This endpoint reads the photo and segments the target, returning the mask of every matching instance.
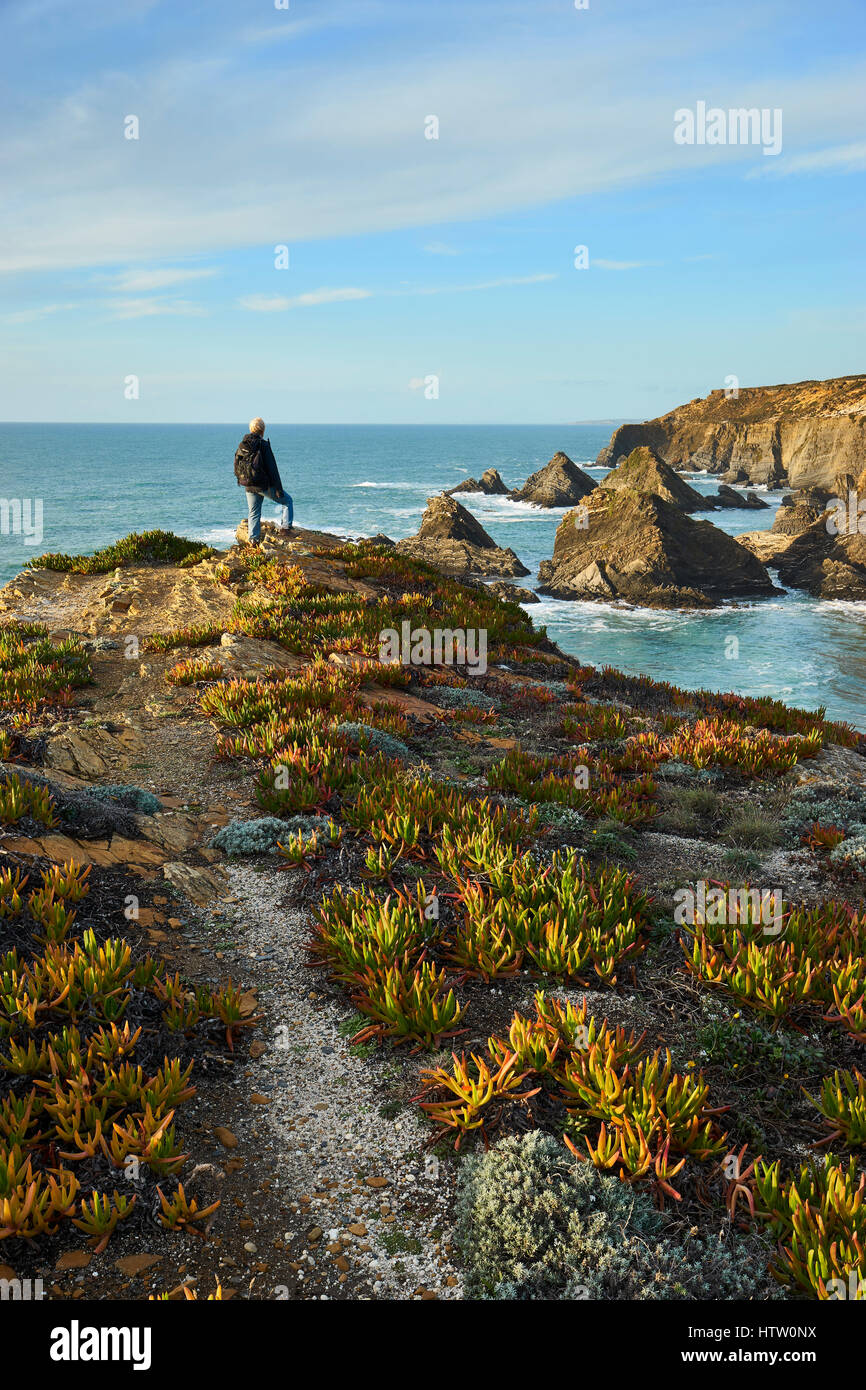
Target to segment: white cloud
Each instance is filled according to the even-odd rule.
[[[128,270],[113,278],[111,283],[112,289],[119,293],[130,294],[138,294],[168,288],[183,282],[211,277],[217,273],[214,269],[164,269]]]
[[[684,30],[678,16],[633,30],[580,23],[580,81],[575,81],[575,50],[557,38],[555,17],[535,26],[510,14],[508,24],[483,25],[472,5],[462,42],[456,6],[444,31],[422,21],[424,37],[395,9],[393,45],[298,49],[291,42],[250,72],[250,45],[237,42],[236,5],[228,5],[189,56],[126,62],[126,49],[106,56],[92,81],[53,78],[35,90],[26,79],[4,99],[3,203],[0,209],[0,270],[125,265],[259,245],[265,257],[272,245],[466,221],[720,167],[782,164],[798,173],[799,150],[821,144],[834,149],[863,123],[866,62],[855,55],[832,72],[738,82],[719,78],[719,49],[731,39],[699,23]],[[672,112],[706,94],[708,71],[724,105],[784,108],[786,153],[777,162],[748,147],[675,146]],[[123,139],[123,117],[130,112],[140,116],[140,140]],[[432,112],[440,119],[440,139],[425,140],[423,121]],[[857,167],[850,151],[838,169]]]
[[[3,316],[3,321],[8,324],[22,324],[40,321],[57,313],[74,310],[80,307],[75,303],[55,303],[13,312]]]
[[[625,271],[638,268],[643,268],[653,266],[657,266],[660,262],[648,261],[622,261],[610,260],[602,258],[591,258],[590,265],[610,271]]]
[[[358,288],[324,289],[307,292],[291,298],[278,296],[252,295],[240,298],[237,303],[243,308],[256,312],[279,312],[298,307],[308,307],[339,302],[363,300],[372,297],[372,291]]]
[[[784,154],[770,164],[762,164],[749,171],[748,178],[764,175],[773,175],[780,177],[798,174],[847,173],[863,171],[866,167],[866,141],[850,144],[835,146],[791,156]]]
[[[161,316],[174,316],[193,317],[204,316],[206,312],[202,307],[186,300],[167,300],[156,298],[132,298],[108,301],[113,317],[124,319]]]
[[[429,254],[441,256],[458,256],[460,253],[457,249],[445,242],[441,241],[435,241],[424,245],[423,250]]]
[[[548,282],[558,278],[555,273],[540,273],[521,277],[506,277],[490,281],[463,285],[421,286],[375,292],[371,290],[358,288],[324,289],[303,293],[292,298],[280,296],[256,295],[244,296],[237,301],[240,307],[254,312],[267,313],[280,312],[295,308],[349,301],[356,301],[378,297],[395,298],[467,293]]]

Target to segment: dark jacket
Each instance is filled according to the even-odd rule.
[[[275,489],[282,493],[283,487],[274,454],[269,440],[248,432],[244,437],[239,448],[244,446],[251,447],[256,440],[260,440],[260,456],[265,472],[265,482],[246,485],[248,490],[263,493],[270,489]],[[245,485],[239,481],[239,486]]]

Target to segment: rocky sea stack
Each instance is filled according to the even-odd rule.
[[[751,492],[744,495],[724,483],[715,494],[704,495],[694,488],[647,446],[640,446],[620,462],[598,485],[604,489],[615,490],[630,488],[640,492],[654,494],[688,512],[698,512],[729,508],[746,509],[764,509],[768,505]]]
[[[558,451],[543,468],[531,475],[523,486],[510,494],[513,500],[532,503],[538,506],[551,508],[576,505],[595,488],[595,482],[576,465],[564,452]]]
[[[428,499],[427,507],[417,534],[398,542],[396,548],[400,553],[433,564],[444,573],[456,577],[475,575],[490,577],[524,576],[530,572],[511,549],[498,547],[481,525],[463,506],[452,497],[442,494]]]
[[[469,478],[454,487],[446,491],[446,495],[452,495],[458,493],[481,493],[487,495],[508,495],[509,491],[497,470],[492,468],[484,471],[480,479]]]
[[[840,469],[860,473],[866,453],[866,375],[827,380],[766,387],[739,388],[736,397],[718,389],[647,422],[621,425],[598,457],[598,465],[613,468],[637,446],[647,445],[674,468],[702,468],[725,475],[725,481],[801,488],[833,486]]]
[[[675,504],[656,495],[624,487],[614,491],[600,487],[580,510],[566,514],[556,532],[553,559],[541,563],[539,577],[542,592],[564,599],[622,600],[653,607],[705,607],[729,598],[767,596],[776,591],[762,563],[744,547],[707,521],[695,521]]]

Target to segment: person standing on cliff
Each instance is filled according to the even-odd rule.
[[[249,431],[241,441],[235,454],[234,467],[238,485],[245,488],[248,507],[248,539],[251,544],[259,544],[261,537],[261,513],[263,500],[267,498],[282,507],[281,530],[285,533],[292,532],[293,516],[293,500],[283,487],[270,441],[264,437],[265,423],[259,416],[250,421]]]

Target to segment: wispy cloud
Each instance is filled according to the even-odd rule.
[[[770,174],[779,177],[808,174],[831,174],[859,172],[866,169],[866,141],[834,146],[791,156],[783,154],[781,158],[755,167],[747,175],[748,179]]]
[[[205,315],[207,311],[202,307],[186,300],[169,300],[157,298],[131,298],[109,301],[109,306],[113,317],[123,319],[165,316],[199,317]]]
[[[54,303],[12,312],[3,316],[3,322],[11,325],[37,322],[58,313],[74,310],[80,306],[76,303]]]
[[[238,303],[241,307],[254,312],[266,313],[279,312],[300,307],[310,307],[338,302],[364,300],[373,297],[373,291],[359,288],[344,288],[330,289],[325,288],[304,293],[294,297],[255,295],[246,296],[239,299]]]
[[[150,269],[128,270],[114,277],[111,282],[112,289],[119,293],[135,295],[168,288],[190,281],[212,277],[217,273],[215,269],[209,268],[194,269],[190,268],[165,268],[161,269]]]
[[[280,44],[280,57],[249,70],[250,46],[237,43],[228,16],[230,5],[201,48],[131,65],[113,61],[78,83],[66,76],[63,87],[5,103],[3,188],[14,190],[0,209],[0,270],[124,265],[279,242],[289,234],[294,243],[474,220],[667,179],[739,160],[755,160],[749,148],[675,146],[672,136],[672,110],[688,100],[720,41],[700,26],[687,37],[663,22],[611,40],[605,25],[581,26],[581,83],[574,83],[574,50],[545,31],[483,26],[483,43],[469,26],[465,46],[434,32],[421,44],[414,30],[398,45],[332,52]],[[831,73],[805,72],[773,84],[772,99],[761,80],[735,93],[738,103],[784,105],[786,150],[803,144],[837,146],[861,118],[866,62],[854,55]],[[140,141],[123,139],[123,114],[140,117]],[[423,138],[427,114],[440,117],[439,140]],[[527,105],[519,93],[544,90],[546,100]],[[690,46],[689,76],[683,80],[683,45]]]
[[[423,249],[426,253],[439,256],[458,256],[460,253],[454,246],[442,241],[434,241],[424,245]]]
[[[519,277],[504,277],[489,281],[462,285],[420,286],[375,291],[361,288],[321,289],[290,297],[257,294],[242,297],[237,301],[240,307],[253,312],[266,313],[281,312],[295,308],[376,298],[396,298],[471,293],[510,287],[543,283],[557,279],[556,273],[540,273]]]
[[[610,271],[623,271],[654,266],[658,266],[660,263],[656,261],[620,261],[601,258],[595,258],[591,260],[590,264],[598,268]]]

